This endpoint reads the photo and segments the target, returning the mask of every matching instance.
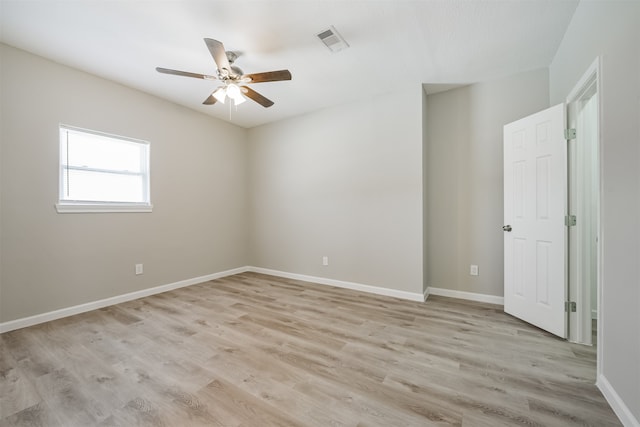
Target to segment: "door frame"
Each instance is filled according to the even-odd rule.
[[[596,261],[597,313],[598,317],[597,324],[597,374],[601,373],[602,360],[603,324],[605,320],[605,316],[602,310],[602,279],[603,275],[602,260],[602,243],[603,239],[601,226],[602,210],[601,196],[602,192],[602,141],[601,136],[602,110],[601,67],[601,62],[598,56],[578,81],[566,99],[567,111],[567,119],[572,114],[571,107],[586,99],[586,95],[595,88],[595,96],[597,96],[597,134],[596,141],[598,185],[596,197],[596,232],[597,240]],[[575,296],[571,293],[590,292],[590,289],[578,288],[578,284],[572,281],[571,275],[569,281],[569,298],[573,301]],[[585,324],[587,315],[591,320],[591,307],[580,307],[581,318],[573,320]],[[585,341],[582,335],[572,336],[571,331],[573,329],[570,325],[569,340],[575,342]],[[569,246],[569,252],[575,254],[576,247]],[[576,188],[569,188],[570,193]],[[577,303],[582,303],[579,297]],[[569,185],[573,186],[570,178]]]

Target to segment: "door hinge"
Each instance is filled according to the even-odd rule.
[[[577,310],[577,306],[576,302],[570,301],[566,301],[565,304],[565,312],[576,312]]]
[[[567,128],[569,129],[565,129],[564,133],[565,135],[565,139],[568,140],[576,139],[576,129],[574,128]]]
[[[577,219],[575,215],[566,215],[565,218],[565,226],[569,227],[574,226],[576,226],[577,222]]]

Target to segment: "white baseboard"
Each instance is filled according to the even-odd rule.
[[[429,287],[427,289],[428,292],[427,295],[435,295],[468,300],[493,304],[504,305],[504,298],[502,297],[490,295],[460,291],[441,288]]]
[[[629,408],[620,397],[604,375],[600,374],[597,379],[596,385],[602,393],[614,412],[625,427],[640,427],[640,422],[634,416]]]
[[[423,293],[416,293],[351,282],[286,272],[257,267],[246,266],[233,269],[129,293],[70,307],[28,317],[0,323],[0,333],[6,332],[62,318],[121,303],[216,279],[246,272],[253,272],[343,288],[415,301],[426,301],[429,295],[435,295],[488,303],[504,305],[504,297],[431,287],[426,288]],[[626,427],[640,427],[640,423],[635,417],[608,381],[604,375],[599,375],[596,384],[622,423]]]
[[[74,306],[53,311],[11,321],[0,323],[0,333],[6,332],[74,315],[109,306],[176,289],[232,275],[242,273],[247,271],[247,266],[193,278],[155,287],[129,293]]]
[[[332,279],[286,272],[258,267],[248,267],[248,271],[275,276],[319,284],[332,286],[360,291],[375,294],[394,297],[408,300],[424,302],[426,296],[422,293],[416,293],[369,285]]]
[[[112,297],[28,317],[0,323],[0,333],[6,332],[62,318],[121,303],[172,290],[248,271],[319,284],[332,286],[380,295],[389,296],[407,300],[425,302],[430,294],[497,304],[503,304],[503,298],[494,296],[430,287],[419,293],[410,292],[359,283],[306,275],[250,266],[246,266],[185,280]]]

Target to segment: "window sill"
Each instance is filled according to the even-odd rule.
[[[149,204],[109,203],[57,203],[55,206],[58,213],[148,213],[152,212],[153,205]]]

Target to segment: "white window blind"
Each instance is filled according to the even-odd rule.
[[[149,142],[60,125],[60,192],[57,207],[59,212],[147,211],[151,210],[149,184]]]

